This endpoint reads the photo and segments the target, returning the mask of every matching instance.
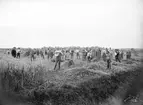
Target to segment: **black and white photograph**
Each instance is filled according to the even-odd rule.
[[[143,105],[143,0],[0,0],[0,105]]]

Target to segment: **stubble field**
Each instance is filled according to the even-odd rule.
[[[0,103],[3,105],[61,105],[122,105],[124,99],[128,98],[127,94],[129,89],[130,91],[134,84],[135,83],[131,81],[133,81],[142,74],[142,52],[138,52],[138,57],[137,55],[133,55],[131,60],[124,60],[120,63],[112,61],[112,70],[106,69],[106,63],[102,60],[97,61],[89,63],[85,61],[74,59],[74,64],[69,69],[68,62],[62,62],[61,66],[61,70],[53,70],[54,66],[54,62],[50,62],[52,61],[47,59],[42,59],[41,57],[37,57],[36,61],[30,62],[30,58],[22,56],[21,59],[14,58],[10,55],[4,54],[2,51],[0,54],[0,93]],[[141,105],[142,103],[143,96],[140,84],[136,84],[138,89],[137,94],[141,94],[140,95],[138,103],[130,102],[127,104],[136,105],[134,104]],[[137,81],[142,85],[143,83],[141,78]]]

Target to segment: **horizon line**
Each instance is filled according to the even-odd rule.
[[[96,46],[50,46],[36,47],[19,47],[21,46],[18,47],[14,46],[14,47],[19,48],[25,49],[29,48],[33,49],[46,48],[75,48],[73,47],[80,48],[93,48],[91,47],[98,48],[105,48],[118,49],[143,49],[143,47],[135,47],[137,48],[134,47],[130,48],[132,47],[125,48],[119,47],[121,48],[117,47],[116,48],[114,47],[110,47]],[[0,47],[0,49],[9,49],[14,48],[12,47]]]

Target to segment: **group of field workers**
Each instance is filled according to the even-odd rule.
[[[109,49],[105,48],[107,49],[95,48],[97,49],[86,48],[84,49],[61,49],[53,50],[52,57],[50,57],[50,59],[54,62],[55,62],[54,70],[55,70],[57,66],[59,70],[60,68],[61,62],[68,61],[69,61],[69,63],[73,62],[75,59],[90,62],[88,63],[93,62],[101,60],[105,61],[107,64],[107,69],[111,69],[111,63],[113,59],[114,61],[114,58],[116,62],[121,62],[122,59],[129,59],[131,58],[131,51],[124,52],[118,49],[112,50],[111,48]],[[46,51],[47,52],[51,52],[50,50]],[[49,54],[48,56],[50,56]],[[49,59],[49,57],[47,58]],[[126,55],[126,58],[125,57]]]
[[[61,62],[68,61],[70,63],[75,61],[73,60],[78,60],[85,61],[89,63],[91,62],[95,62],[101,60],[103,60],[107,65],[107,69],[111,69],[111,63],[114,59],[116,62],[120,62],[124,59],[130,59],[131,57],[131,52],[130,50],[126,51],[121,50],[117,49],[105,48],[46,48],[44,49],[31,49],[29,55],[29,56],[32,62],[33,61],[36,59],[36,55],[37,57],[41,57],[43,59],[47,59],[53,61],[51,62],[55,62],[54,70],[58,67],[59,70],[60,68]],[[21,52],[20,48],[16,49],[15,46],[11,51],[11,55],[15,58],[20,58],[20,54]]]
[[[10,49],[7,50],[7,54],[10,55],[10,54],[15,58],[21,59],[20,58],[21,52],[21,49],[19,48],[13,47],[10,52]]]

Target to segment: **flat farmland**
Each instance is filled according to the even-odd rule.
[[[41,57],[37,56],[35,60],[31,62],[30,58],[23,55],[20,59],[14,58],[10,55],[5,54],[1,50],[0,57],[0,62],[1,84],[1,91],[10,94],[14,94],[15,97],[20,97],[16,99],[18,99],[19,105],[21,104],[54,105],[122,105],[125,95],[130,89],[132,82],[138,77],[142,74],[141,67],[142,69],[142,53],[138,51],[138,55],[134,54],[132,55],[132,59],[128,60],[122,60],[121,63],[117,62],[113,59],[112,62],[112,69],[106,69],[106,63],[102,59],[98,61],[91,62],[83,61],[74,57],[74,64],[70,67],[68,67],[68,60],[61,63],[61,70],[53,70],[55,62],[53,62],[45,57],[45,60]],[[0,101],[5,104],[11,105],[3,100]],[[138,104],[140,105],[142,101],[138,101]],[[16,104],[17,100],[12,102]],[[4,97],[1,93],[0,97]],[[4,96],[8,98],[6,94]],[[130,102],[131,105],[134,102]],[[142,95],[139,96],[142,98]],[[143,92],[139,92],[140,94]]]

